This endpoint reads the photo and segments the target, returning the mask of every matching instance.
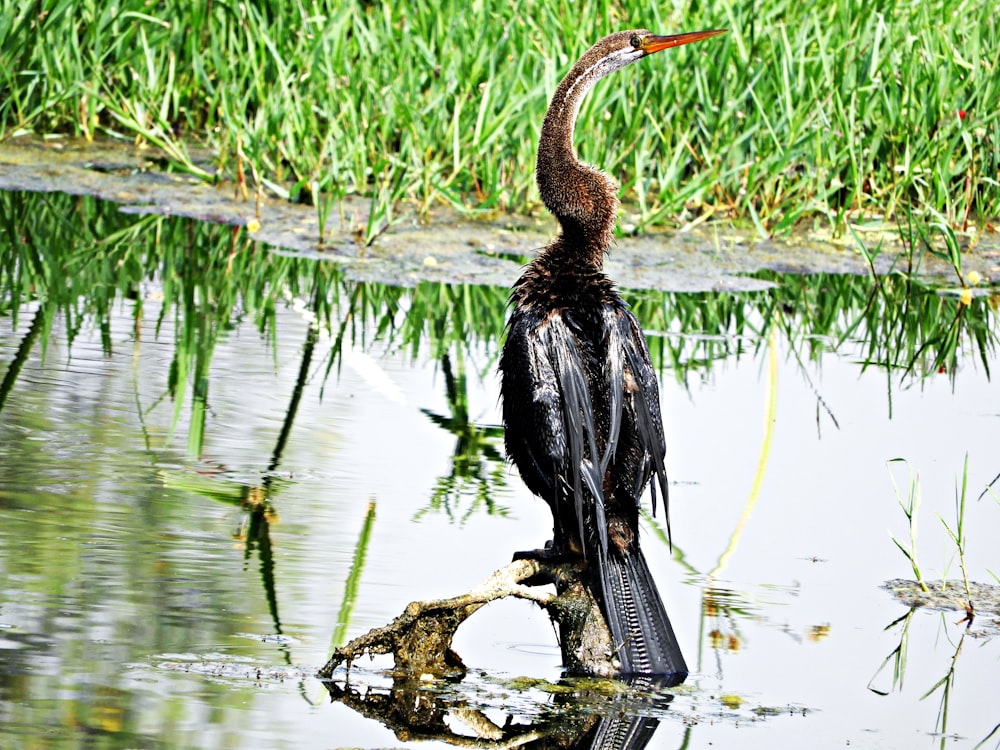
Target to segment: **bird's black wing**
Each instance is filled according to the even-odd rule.
[[[512,316],[501,362],[503,406],[508,451],[531,490],[543,496],[552,506],[557,528],[568,533],[571,521],[583,547],[587,549],[585,520],[592,519],[603,555],[607,549],[607,530],[602,483],[602,460],[598,453],[594,408],[589,388],[584,357],[572,325],[562,314],[553,311],[540,321],[529,314]]]
[[[594,406],[591,398],[586,365],[577,338],[567,320],[561,314],[550,317],[548,324],[538,330],[539,352],[552,363],[562,395],[562,416],[569,449],[569,461],[563,470],[573,489],[573,511],[577,519],[580,536],[586,551],[585,520],[593,519],[592,528],[597,531],[601,555],[607,555],[608,542],[601,462],[598,452]]]
[[[669,536],[668,492],[665,465],[665,443],[656,373],[653,369],[643,333],[635,317],[623,305],[605,310],[605,329],[608,333],[608,347],[607,376],[610,383],[610,430],[606,457],[614,456],[619,451],[619,438],[625,430],[638,443],[639,453],[632,469],[634,482],[632,496],[638,501],[651,478],[656,477],[652,487],[653,511],[655,515],[657,488],[663,498]]]
[[[604,479],[610,472],[637,503],[652,478],[653,514],[658,493],[668,503],[664,438],[657,380],[639,324],[623,304],[609,306],[601,312],[601,326],[605,339],[597,349],[582,335],[574,320],[566,314],[551,312],[543,319],[529,313],[515,313],[511,320],[501,362],[503,406],[508,452],[531,490],[551,503],[558,527],[567,532],[571,519],[585,548],[584,519],[591,519],[603,554],[608,549]],[[587,362],[601,350],[599,363],[606,399],[599,416],[591,394]],[[598,440],[598,420],[604,424],[605,436]]]
[[[528,311],[515,310],[510,320],[500,361],[502,409],[507,453],[518,469],[528,487],[533,493],[551,501],[555,495],[557,466],[561,456],[566,455],[566,440],[561,421],[561,397],[552,363],[538,352],[535,330],[539,324],[539,317]]]

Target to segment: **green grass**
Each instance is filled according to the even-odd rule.
[[[904,545],[895,536],[891,536],[892,541],[907,559],[911,567],[916,582],[925,593],[929,591],[920,569],[917,559],[917,517],[920,504],[921,492],[919,475],[911,473],[908,490],[905,497],[890,470],[890,476],[898,503],[907,519],[909,532],[908,544]],[[905,458],[890,459],[889,463],[905,462]]]
[[[969,487],[969,462],[967,453],[963,465],[961,483],[956,485],[955,496],[955,524],[953,528],[939,513],[938,518],[953,545],[958,559],[965,591],[967,620],[971,626],[975,613],[966,561],[967,537],[965,532],[966,504]],[[925,593],[929,591],[917,560],[917,519],[921,497],[920,476],[911,470],[908,489],[905,497],[890,468],[890,476],[898,503],[907,519],[909,531],[909,540],[906,546],[894,536],[890,538],[909,562],[916,582]],[[947,585],[947,570],[942,574],[941,587]],[[905,459],[893,458],[888,463],[907,463]]]
[[[967,612],[970,622],[974,615],[974,611],[965,556],[967,545],[967,537],[965,533],[965,516],[968,485],[968,454],[966,454],[964,463],[960,489],[956,487],[955,499],[956,511],[956,521],[954,529],[939,515],[938,517],[949,537],[955,546],[959,561],[959,566],[963,577],[968,605]]]
[[[636,1],[584,0],[379,3],[323,0],[256,4],[217,0],[201,4],[43,0],[0,13],[0,139],[24,131],[117,136],[162,147],[173,168],[204,173],[190,154],[193,146],[209,146],[223,175],[236,176],[238,146],[263,179],[325,210],[347,193],[371,197],[370,240],[404,199],[429,209],[443,202],[471,211],[530,211],[537,208],[532,172],[538,129],[550,92],[578,55],[599,36],[622,27],[644,26],[663,32],[722,27],[729,34],[648,59],[598,86],[584,104],[578,137],[580,156],[610,171],[623,185],[629,223],[639,229],[722,213],[778,233],[809,217],[839,226],[858,217],[895,216],[903,209],[954,226],[1000,214],[1000,109],[1000,21],[990,0],[807,3],[770,0],[721,6],[697,4],[683,13]]]

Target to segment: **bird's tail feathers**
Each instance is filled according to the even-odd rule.
[[[622,675],[662,675],[680,682],[687,676],[688,670],[669,619],[644,556],[639,548],[635,547],[623,554],[611,549],[608,554],[597,556],[600,573],[600,586],[595,590],[618,653]]]

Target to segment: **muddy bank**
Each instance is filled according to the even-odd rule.
[[[495,216],[487,220],[466,218],[449,208],[435,207],[424,217],[406,209],[369,247],[359,240],[368,219],[369,201],[350,196],[331,210],[321,246],[317,209],[294,204],[264,192],[258,209],[254,194],[245,200],[232,182],[213,186],[197,178],[160,170],[163,161],[155,151],[114,143],[94,144],[68,139],[15,138],[0,144],[0,189],[89,195],[120,204],[124,212],[185,217],[246,228],[253,238],[284,252],[338,262],[350,278],[409,286],[421,280],[506,286],[512,284],[524,262],[548,241],[557,228],[551,217]],[[841,240],[800,234],[777,239],[760,239],[721,223],[709,223],[686,231],[672,231],[619,239],[607,263],[607,271],[623,288],[668,291],[742,291],[767,288],[771,283],[746,276],[762,270],[802,273],[867,273],[871,270],[853,235]],[[888,224],[858,234],[869,249],[880,248],[873,263],[881,275],[908,264],[895,228]],[[992,232],[977,239],[963,255],[963,271],[978,271],[987,282],[1000,280],[1000,237]],[[919,274],[953,286],[959,283],[950,264],[928,252],[919,258]]]

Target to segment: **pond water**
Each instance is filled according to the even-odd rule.
[[[496,336],[473,335],[502,313],[503,290],[485,293],[500,306],[477,314],[475,293],[446,287],[399,290],[346,282],[323,303],[316,261],[289,258],[258,284],[244,277],[232,290],[177,291],[189,276],[165,260],[173,250],[227,259],[232,231],[174,219],[125,217],[86,198],[55,206],[67,225],[47,235],[14,221],[6,225],[0,330],[0,588],[0,747],[99,748],[357,747],[416,746],[415,738],[331,697],[313,674],[328,658],[341,621],[349,638],[395,618],[409,601],[456,595],[480,582],[518,550],[542,546],[551,528],[548,511],[498,459]],[[914,577],[892,536],[908,547],[910,528],[897,500],[919,482],[916,557],[927,580],[961,579],[958,554],[942,522],[957,527],[956,495],[968,457],[964,563],[972,581],[997,584],[1000,504],[984,487],[1000,473],[1000,402],[986,370],[997,365],[995,345],[962,340],[943,366],[929,352],[939,344],[917,341],[914,369],[880,354],[885,338],[910,336],[902,321],[874,334],[863,303],[871,282],[855,278],[862,304],[836,312],[825,327],[799,292],[773,306],[782,290],[834,288],[835,278],[769,276],[778,292],[634,298],[661,366],[674,550],[661,541],[662,516],[649,521],[644,545],[693,673],[672,697],[634,710],[660,719],[648,747],[974,747],[1000,724],[998,614],[984,604],[968,631],[959,611],[909,610],[880,587],[887,579]],[[515,677],[559,680],[558,648],[547,620],[526,602],[499,602],[478,613],[460,631],[455,643],[472,674],[437,697],[454,728],[477,709],[502,726],[507,714],[526,724],[578,702],[588,713],[623,711],[614,699],[554,692]],[[72,250],[79,258],[111,253],[115,238],[127,238],[104,287],[76,269],[85,290],[51,308],[36,292],[48,271],[22,284],[32,254]],[[386,661],[356,664],[354,688],[384,693]],[[996,316],[984,302],[979,314],[995,337]],[[172,372],[189,385],[171,393]]]

